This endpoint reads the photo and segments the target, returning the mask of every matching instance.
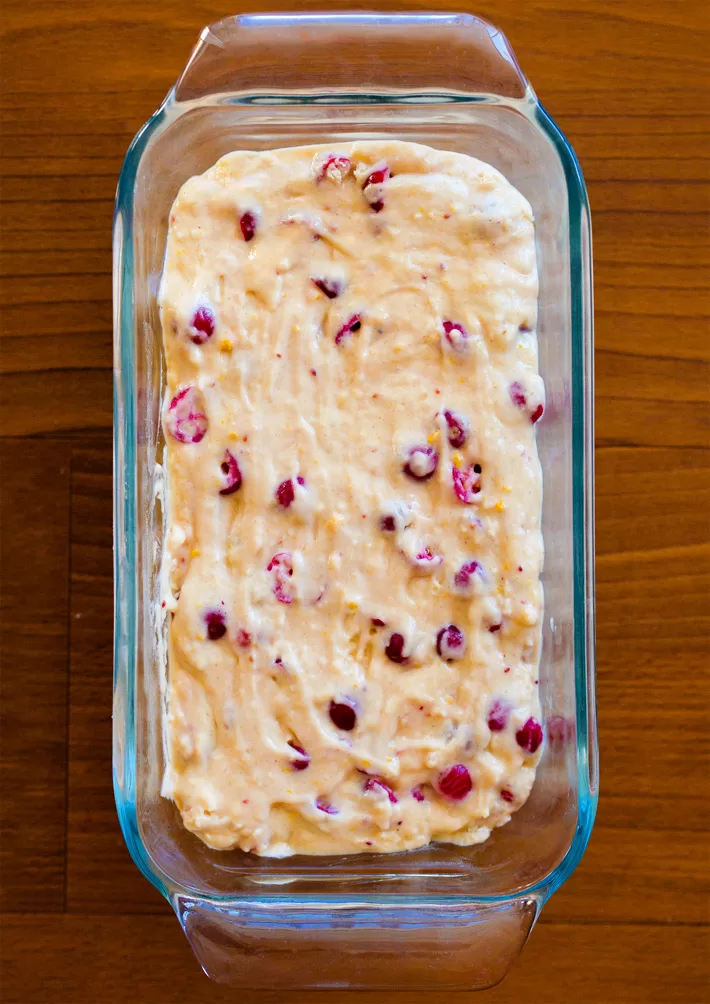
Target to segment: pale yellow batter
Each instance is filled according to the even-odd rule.
[[[528,202],[493,168],[471,157],[389,140],[229,155],[183,186],[172,208],[161,299],[168,386],[164,414],[168,477],[168,527],[165,554],[169,623],[168,764],[163,792],[175,800],[186,826],[211,846],[272,855],[389,852],[441,841],[467,845],[485,840],[529,795],[542,742],[537,680],[542,606],[541,475],[533,430],[545,404],[535,337],[537,280],[532,213]]]

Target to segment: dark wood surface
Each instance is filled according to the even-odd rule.
[[[598,673],[602,792],[596,827],[581,867],[547,907],[521,959],[505,983],[482,999],[496,1002],[603,1004],[706,1003],[708,997],[708,667],[709,661],[708,272],[707,10],[699,0],[481,0],[475,10],[503,27],[542,99],[577,150],[588,182],[593,213],[596,276]],[[135,0],[6,0],[2,17],[2,241],[0,314],[2,321],[2,716],[0,845],[2,932],[1,1000],[7,1004],[206,1001],[281,1004],[285,994],[239,994],[214,986],[201,974],[169,908],[133,867],[119,832],[111,791],[112,557],[111,468],[111,219],[117,174],[132,135],[159,103],[182,66],[199,29],[227,11],[207,2]],[[350,999],[337,993],[288,995],[293,1002]],[[404,1004],[424,1004],[424,994],[390,995]],[[381,994],[360,994],[354,1000],[380,1004]]]

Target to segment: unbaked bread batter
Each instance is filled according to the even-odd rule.
[[[537,280],[532,213],[527,200],[492,167],[466,156],[404,142],[388,141],[231,154],[183,186],[172,208],[161,298],[168,385],[163,418],[167,446],[168,524],[164,555],[169,629],[168,748],[164,793],[176,802],[186,826],[212,847],[274,856],[398,851],[440,841],[465,845],[482,841],[529,797],[542,741],[537,683],[542,603],[541,475],[533,430],[545,407],[535,337]]]

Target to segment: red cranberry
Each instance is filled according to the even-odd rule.
[[[481,564],[474,559],[464,563],[454,576],[454,585],[457,591],[468,594],[474,593],[486,580],[485,572]]]
[[[532,754],[536,752],[542,742],[543,736],[542,726],[531,716],[516,733],[516,740],[519,746],[524,750]]]
[[[316,181],[320,182],[328,178],[332,180],[342,180],[349,174],[352,169],[352,162],[348,157],[336,154],[329,154],[319,167],[316,176]]]
[[[527,399],[522,386],[519,382],[516,381],[510,384],[509,393],[512,401],[517,407],[524,408],[527,406]]]
[[[432,448],[426,445],[417,445],[410,449],[405,463],[403,466],[404,473],[416,480],[427,480],[433,476],[437,469],[439,458],[439,454]]]
[[[436,554],[428,547],[424,547],[412,558],[410,558],[418,571],[423,573],[430,574],[443,564],[443,556]]]
[[[413,797],[416,801],[421,802],[425,800],[425,796],[422,790],[421,786],[417,786],[413,788],[411,793]]]
[[[277,501],[282,507],[287,508],[292,504],[295,499],[295,487],[293,479],[287,479],[280,484],[276,490],[275,496]],[[305,481],[301,476],[297,476],[296,481],[300,486],[305,486]]]
[[[453,624],[449,624],[438,632],[436,639],[436,649],[438,654],[447,661],[461,658],[465,650],[466,644],[464,635],[460,628]]]
[[[335,344],[339,345],[344,338],[349,335],[358,331],[361,327],[361,315],[357,313],[351,316],[336,333],[335,340]]]
[[[229,450],[226,450],[222,461],[220,467],[221,472],[224,477],[225,486],[219,491],[220,495],[229,495],[237,491],[242,486],[242,476],[237,459],[231,454]]]
[[[491,633],[496,633],[501,629],[502,625],[502,621],[489,625],[488,630]]]
[[[254,238],[257,227],[257,216],[252,211],[245,211],[240,218],[240,226],[243,238],[245,242],[249,242]]]
[[[331,701],[329,707],[329,715],[331,720],[336,727],[343,731],[352,731],[355,726],[357,718],[356,712],[354,708],[350,703]]]
[[[395,516],[388,514],[381,517],[380,522],[380,529],[386,533],[394,533],[396,530],[396,525]]]
[[[344,286],[341,280],[324,278],[311,278],[312,283],[330,299],[336,298],[343,292]]]
[[[210,640],[215,641],[220,639],[226,634],[226,618],[224,613],[219,610],[213,610],[205,612],[204,617],[207,629],[207,635]]]
[[[252,642],[252,638],[249,632],[242,628],[240,628],[237,633],[237,642],[240,647],[245,648],[250,647]]]
[[[383,627],[387,624],[385,621],[379,618],[371,618],[371,622],[373,626],[378,627]]]
[[[447,797],[456,800],[460,800],[467,796],[471,791],[473,787],[472,779],[468,770],[463,764],[458,764],[449,768],[440,775],[438,781],[438,787],[440,792]]]
[[[368,175],[363,184],[363,191],[366,199],[374,212],[379,213],[384,207],[384,201],[382,195],[382,190],[379,186],[383,185],[391,176],[390,170],[388,166],[384,165],[380,167],[377,167]]]
[[[310,764],[310,757],[304,749],[294,741],[290,740],[287,744],[300,756],[290,761],[292,769],[299,771],[307,769]]]
[[[502,789],[500,792],[501,798],[507,802],[511,802],[514,801],[515,796],[510,790],[506,789]]]
[[[208,427],[208,420],[204,410],[204,402],[200,391],[191,386],[179,392],[170,403],[166,419],[167,430],[178,442],[194,444],[199,443],[206,434]]]
[[[279,602],[290,604],[293,599],[292,590],[290,586],[289,579],[293,574],[293,566],[292,555],[288,552],[280,552],[273,556],[266,569],[268,572],[272,572],[274,580],[273,592]]]
[[[404,655],[405,639],[402,634],[395,632],[390,637],[385,648],[385,654],[392,662],[400,664],[405,662],[408,657]]]
[[[468,350],[470,340],[470,336],[468,332],[462,324],[448,320],[444,320],[442,324],[444,335],[444,342],[449,351],[457,355],[464,355]]]
[[[212,309],[208,306],[203,304],[198,307],[193,315],[189,328],[189,335],[194,344],[201,345],[211,337],[214,332],[215,324],[215,317]]]
[[[389,800],[392,804],[396,804],[399,800],[389,785],[377,777],[369,777],[364,785],[364,791],[367,792],[378,789],[383,791],[388,796]]]
[[[338,814],[338,810],[323,797],[317,799],[315,804],[317,809],[329,815],[333,815]]]
[[[510,397],[512,401],[517,407],[528,411],[531,423],[534,424],[542,417],[544,410],[543,404],[532,405],[528,402],[528,398],[525,390],[520,382],[514,381],[509,388]]]
[[[447,426],[448,439],[450,444],[455,448],[460,448],[464,446],[468,438],[469,430],[469,425],[467,419],[463,416],[456,412],[451,410],[445,410],[443,413]]]
[[[493,732],[503,731],[507,725],[511,709],[509,702],[500,699],[496,699],[491,703],[488,713],[487,722],[489,729]]]
[[[292,555],[288,552],[280,552],[273,556],[273,557],[267,566],[267,571],[271,571],[280,568],[287,568],[289,573],[292,574]]]
[[[371,185],[383,183],[390,178],[390,170],[388,166],[384,165],[374,170],[368,175],[363,184],[363,190]]]
[[[481,468],[479,464],[475,464],[462,469],[452,466],[452,480],[454,492],[459,500],[466,504],[471,504],[477,501],[477,497],[480,493],[481,489],[480,478]]]

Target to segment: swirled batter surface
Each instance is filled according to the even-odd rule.
[[[213,848],[238,848],[264,855],[390,852],[438,841],[472,845],[506,822],[529,795],[542,742],[537,682],[542,608],[541,474],[533,431],[545,405],[535,337],[537,282],[533,219],[528,201],[493,168],[467,156],[389,140],[229,155],[182,187],[172,209],[160,300],[168,383],[163,419],[167,445],[168,521],[164,560],[169,589],[168,763],[164,791],[176,802],[186,826]]]

